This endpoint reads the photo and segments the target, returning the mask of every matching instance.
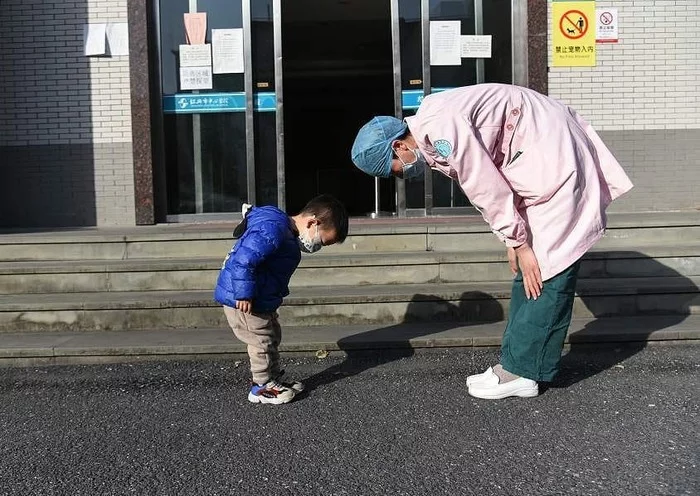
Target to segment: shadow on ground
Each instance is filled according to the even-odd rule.
[[[637,252],[619,251],[593,254],[584,261],[577,290],[575,314],[582,315],[587,313],[594,318],[581,329],[570,334],[569,339],[570,345],[562,358],[560,374],[553,383],[542,387],[568,387],[617,365],[644,349],[650,336],[655,332],[680,324],[689,316],[700,295],[697,285],[690,279],[653,258]],[[360,333],[338,342],[339,347],[346,355],[346,360],[306,379],[307,387],[311,390],[389,362],[412,356],[411,340],[438,332],[472,324],[504,321],[505,316],[501,304],[489,294],[470,292],[462,295],[457,305],[434,296],[417,294],[409,304],[402,323]],[[603,284],[603,278],[613,280],[624,276],[626,291],[616,295],[614,284]],[[606,341],[615,348],[616,353],[595,354],[595,347]],[[640,282],[658,277],[658,284],[650,288],[648,284],[635,290],[635,279]],[[367,350],[367,342],[372,342],[372,349],[383,349],[381,353],[372,353]],[[401,339],[396,341],[396,332],[399,327],[403,332]],[[604,317],[622,317],[613,320]]]
[[[493,296],[480,292],[464,292],[457,305],[432,295],[415,294],[409,303],[402,323],[364,332],[339,340],[338,347],[347,355],[344,361],[306,379],[305,383],[309,390],[326,385],[343,378],[358,374],[368,369],[390,362],[413,356],[414,350],[411,345],[411,340],[432,334],[471,324],[499,322],[504,318],[502,306]],[[382,349],[381,353],[371,353],[368,349],[368,341],[374,350]],[[397,331],[402,330],[401,339],[397,341]]]

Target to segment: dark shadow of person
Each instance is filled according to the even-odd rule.
[[[691,315],[691,306],[700,304],[700,293],[694,281],[668,266],[647,255],[633,251],[591,252],[583,262],[577,290],[577,300],[574,314],[588,313],[592,318],[581,325],[574,319],[569,336],[569,349],[562,358],[559,374],[550,385],[545,383],[544,387],[568,387],[617,365],[644,349],[654,333],[679,325]],[[607,342],[615,346],[609,346],[601,353],[600,342]],[[608,278],[608,283],[602,286],[602,278]]]
[[[409,303],[401,323],[387,326],[381,326],[338,340],[339,349],[345,354],[344,360],[304,380],[306,387],[309,391],[384,364],[411,356],[415,353],[410,340],[469,325],[499,322],[504,318],[502,304],[491,295],[480,292],[466,292],[461,295],[457,305],[434,295],[415,294]]]

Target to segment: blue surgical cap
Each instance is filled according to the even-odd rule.
[[[391,177],[392,152],[392,142],[402,137],[408,130],[406,123],[394,117],[386,116],[376,116],[359,130],[351,151],[351,157],[354,164],[362,171],[376,177]]]

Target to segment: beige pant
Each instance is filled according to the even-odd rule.
[[[279,375],[279,356],[278,349],[281,339],[281,328],[277,319],[278,313],[264,314],[246,314],[235,308],[224,306],[224,312],[228,322],[237,338],[248,345],[247,349],[250,360],[252,376],[255,383],[262,385]]]

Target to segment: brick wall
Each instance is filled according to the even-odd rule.
[[[2,0],[0,11],[0,89],[0,180],[0,225],[22,227],[56,225],[134,225],[133,161],[131,154],[131,123],[128,56],[102,57],[84,57],[83,52],[83,27],[86,23],[127,22],[126,0],[63,1],[59,0]],[[21,211],[21,215],[9,214],[13,211]]]
[[[597,66],[588,68],[551,68],[551,3],[549,13],[549,94],[574,108],[593,124],[624,166],[635,184],[635,189],[614,205],[617,211],[680,210],[700,208],[700,194],[692,191],[691,186],[700,184],[700,43],[700,0],[628,0],[600,1],[596,1],[597,8],[616,7],[619,13],[619,43],[597,44]]]

